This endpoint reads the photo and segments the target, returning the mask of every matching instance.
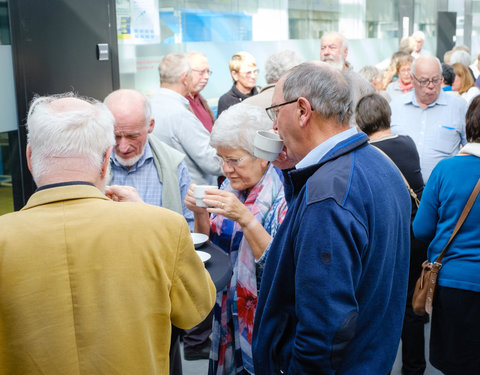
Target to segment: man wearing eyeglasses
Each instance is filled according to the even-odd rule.
[[[368,143],[368,137],[349,125],[352,109],[351,84],[347,76],[327,63],[303,63],[294,68],[276,84],[271,106],[266,110],[284,143],[284,150],[274,164],[283,170],[288,212],[271,243],[263,274],[255,318],[252,350],[256,375],[285,374],[293,375],[350,374],[387,374],[393,365],[402,329],[409,263],[410,229],[410,196],[396,167]]]
[[[159,72],[161,85],[156,94],[151,100],[152,114],[156,125],[153,132],[160,140],[186,155],[185,160],[193,183],[211,185],[216,184],[217,176],[223,175],[221,169],[215,161],[216,151],[209,145],[210,139],[210,134],[189,107],[189,103],[186,98],[192,81],[192,72],[186,54],[168,54],[162,60],[159,66]]]
[[[214,120],[214,115],[208,105],[207,101],[200,93],[206,86],[212,73],[209,67],[209,63],[207,58],[203,53],[197,52],[188,52],[187,55],[191,71],[191,81],[188,88],[188,93],[186,97],[189,102],[193,112],[202,123],[207,130],[211,132]]]
[[[409,135],[414,141],[419,153],[423,179],[427,181],[433,169],[439,161],[458,153],[460,146],[466,144],[465,125],[465,116],[467,108],[465,101],[452,95],[444,93],[440,87],[443,79],[441,63],[436,57],[428,55],[422,55],[413,62],[411,69],[414,90],[396,98],[390,103],[392,111],[391,128],[393,133]]]

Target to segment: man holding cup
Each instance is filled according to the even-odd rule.
[[[325,63],[304,63],[292,69],[276,84],[271,106],[267,111],[286,147],[274,163],[284,170],[288,213],[269,247],[256,312],[252,347],[256,375],[277,373],[300,374],[385,374],[390,371],[396,355],[403,321],[409,261],[410,196],[395,166],[369,144],[366,135],[349,126],[352,110],[351,84],[346,74]]]

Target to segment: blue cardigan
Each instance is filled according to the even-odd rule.
[[[480,176],[480,158],[472,155],[466,156],[457,156],[441,161],[434,169],[426,185],[416,217],[413,224],[414,233],[417,238],[430,243],[428,250],[428,259],[433,262],[438,256],[448,241],[462,211],[474,187]],[[460,230],[450,245],[442,262],[442,267],[438,277],[438,284],[442,286],[479,292],[480,288],[480,196],[479,196]]]
[[[396,166],[368,144],[366,134],[359,133],[339,143],[316,165],[289,172],[285,182],[290,199],[287,215],[272,243],[266,262],[255,318],[253,345],[255,375],[286,374],[387,374],[394,362],[401,333],[406,297],[409,260],[410,228],[410,197]]]

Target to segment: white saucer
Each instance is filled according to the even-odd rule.
[[[209,238],[207,235],[200,233],[191,233],[192,240],[196,249],[198,249],[199,248],[209,240]]]
[[[198,249],[196,252],[202,261],[204,263],[208,261],[211,257],[212,256],[208,253],[202,251],[198,251]]]

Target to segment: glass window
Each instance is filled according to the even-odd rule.
[[[12,180],[12,169],[16,162],[17,164],[19,159],[15,160],[16,153],[18,153],[17,139],[17,131],[10,132],[1,132],[0,135],[0,215],[14,211],[13,203]]]
[[[478,65],[478,57],[480,53],[480,0],[473,0],[472,3],[472,35],[471,39],[472,43],[472,58]]]
[[[366,4],[366,14],[365,18],[366,22],[366,38],[399,38],[399,28],[398,21],[399,17],[398,12],[398,0],[391,1],[377,0],[369,0]]]
[[[320,37],[330,31],[341,31],[349,40],[349,53],[347,59],[357,71],[365,65],[373,65],[391,56],[398,48],[399,39],[398,12],[398,0],[389,1],[379,0],[335,0],[327,1],[305,0],[227,0],[220,2],[193,0],[116,0],[119,53],[120,85],[124,88],[135,88],[148,95],[153,95],[159,86],[158,65],[165,54],[198,51],[205,53],[213,73],[202,94],[214,107],[219,97],[231,88],[233,82],[228,67],[228,63],[232,55],[240,51],[249,51],[256,59],[260,72],[257,82],[259,86],[265,85],[264,72],[265,62],[271,54],[283,49],[295,50],[306,61],[320,59]]]
[[[8,18],[8,14],[7,1],[5,0],[0,0],[0,45],[7,45],[11,44],[10,39],[9,23]]]
[[[7,0],[0,0],[0,77],[2,77],[2,83],[0,86],[0,215],[14,210],[13,202],[12,181],[12,171],[18,170],[19,161],[17,120],[13,69],[7,4]]]

